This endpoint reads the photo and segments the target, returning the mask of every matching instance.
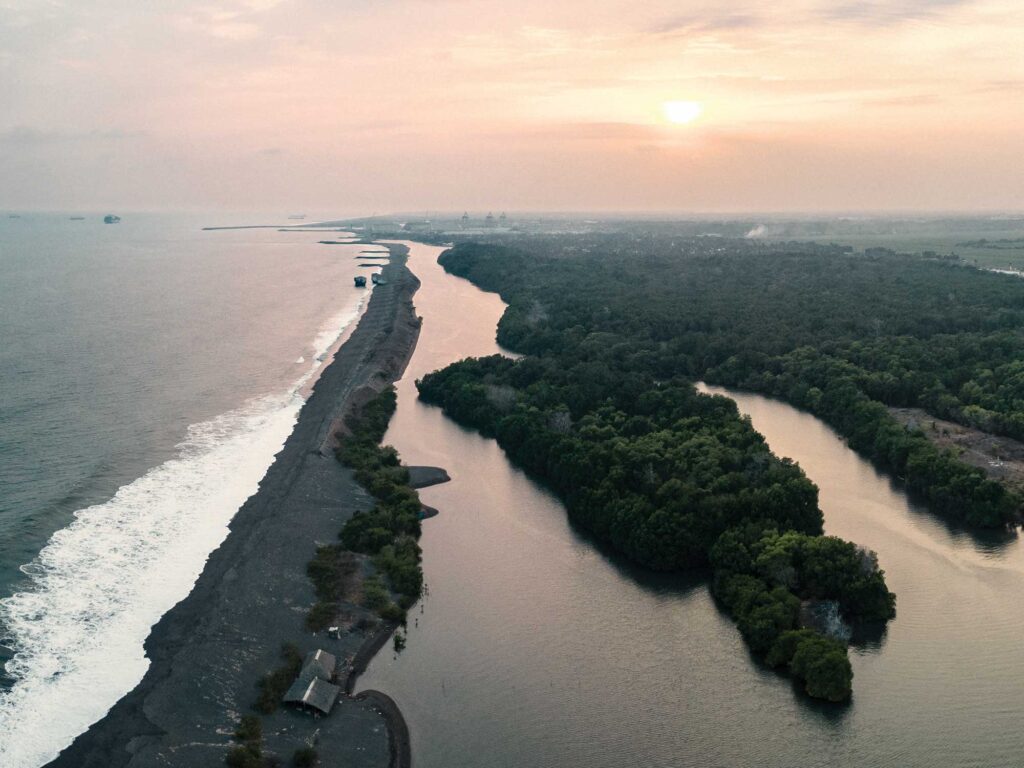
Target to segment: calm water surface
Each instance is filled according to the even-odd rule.
[[[731,621],[718,612],[703,583],[645,573],[608,557],[570,527],[560,503],[510,465],[495,443],[459,427],[416,399],[414,379],[463,356],[495,354],[494,330],[503,307],[499,299],[443,272],[434,262],[441,249],[413,244],[410,265],[424,283],[415,300],[424,322],[420,343],[399,389],[398,409],[387,437],[408,462],[445,465],[454,481],[421,492],[425,502],[441,509],[441,515],[425,524],[422,542],[428,594],[411,614],[407,650],[379,656],[359,683],[394,695],[410,723],[418,768],[533,766],[788,766],[1012,766],[1024,763],[1024,656],[1018,648],[1024,629],[1024,560],[1019,542],[986,543],[950,529],[917,506],[816,419],[766,398],[711,388],[734,399],[778,454],[795,458],[819,486],[827,531],[876,549],[898,601],[898,615],[882,638],[852,651],[856,694],[848,707],[819,706],[805,699],[790,682],[752,661]]]

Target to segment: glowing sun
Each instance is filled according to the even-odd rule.
[[[703,111],[702,103],[696,101],[682,100],[675,100],[663,102],[662,107],[665,116],[668,121],[677,124],[688,124],[699,118]]]

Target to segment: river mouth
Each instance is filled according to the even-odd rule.
[[[417,400],[414,380],[459,358],[499,353],[494,327],[504,308],[498,298],[442,271],[435,261],[441,249],[412,243],[409,266],[422,281],[414,303],[424,320],[419,344],[398,392],[398,408],[386,438],[409,464],[443,465],[453,481],[419,492],[441,514],[425,523],[422,541],[427,594],[410,612],[406,650],[377,656],[359,685],[393,695],[408,720],[417,767],[592,766],[911,766],[1015,765],[1024,741],[1017,725],[1024,712],[1024,662],[1015,651],[1024,630],[1024,561],[1017,541],[988,546],[943,524],[852,451],[823,423],[784,404],[744,393],[707,388],[734,399],[778,455],[794,457],[820,489],[826,531],[875,549],[898,600],[898,615],[884,634],[858,641],[850,651],[855,674],[853,701],[840,707],[812,703],[790,680],[755,662],[732,622],[718,610],[703,581],[625,567],[572,528],[558,499],[511,466],[497,444],[457,425]]]

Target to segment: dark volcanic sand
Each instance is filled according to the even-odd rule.
[[[368,399],[367,386],[377,390],[401,376],[420,332],[411,299],[420,283],[406,267],[407,248],[392,244],[393,261],[383,268],[388,283],[375,288],[363,318],[316,384],[289,438],[254,495],[237,512],[226,541],[213,553],[190,595],[161,619],[145,643],[151,666],[141,683],[49,765],[55,768],[147,768],[151,766],[208,767],[222,765],[240,716],[251,711],[258,678],[280,665],[279,653],[282,643],[295,642],[303,653],[319,646],[344,659],[353,657],[357,673],[391,634],[385,630],[367,638],[355,631],[335,641],[324,634],[314,637],[304,629],[305,614],[316,599],[305,569],[318,544],[335,543],[340,527],[356,510],[370,508],[373,500],[329,451],[332,430],[351,403]],[[356,698],[342,697],[329,717],[317,719],[285,708],[264,719],[264,754],[277,753],[287,765],[295,748],[314,742],[323,764],[381,768],[390,765],[408,765],[408,734],[397,708],[385,695],[369,692]]]

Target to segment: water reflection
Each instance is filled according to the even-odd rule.
[[[1018,725],[1024,713],[1024,658],[1016,651],[1024,629],[1020,548],[1014,541],[982,549],[971,536],[952,531],[910,500],[813,417],[766,398],[717,390],[733,397],[778,454],[794,457],[818,485],[827,531],[877,550],[891,588],[898,594],[897,617],[884,632],[862,636],[851,650],[855,691],[851,704],[838,707],[811,701],[787,678],[753,660],[730,619],[720,613],[701,579],[650,573],[607,553],[572,528],[559,501],[510,465],[494,442],[457,426],[418,400],[411,380],[458,358],[496,353],[493,330],[503,307],[498,299],[442,272],[434,262],[440,249],[413,244],[410,265],[424,283],[415,301],[424,321],[421,343],[399,388],[398,410],[387,437],[410,463],[445,465],[454,481],[422,491],[423,499],[442,513],[425,524],[422,542],[428,593],[412,615],[404,652],[378,656],[360,684],[393,694],[410,723],[415,761],[420,768],[586,765],[591,768],[639,766],[863,766],[880,767],[1015,765],[1024,744]]]

